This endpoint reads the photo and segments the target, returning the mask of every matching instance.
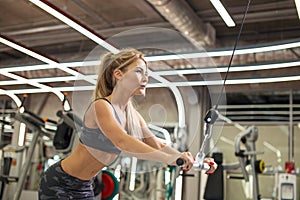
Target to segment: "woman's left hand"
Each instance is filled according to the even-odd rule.
[[[205,158],[204,161],[206,163],[211,167],[206,171],[206,174],[213,174],[217,168],[218,167],[217,163],[215,163],[213,158]]]

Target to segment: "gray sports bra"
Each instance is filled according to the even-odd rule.
[[[86,127],[85,122],[83,122],[82,132],[80,136],[79,141],[85,145],[108,153],[120,154],[121,151],[107,138],[99,128],[90,128]],[[110,101],[105,98],[99,98],[94,101],[94,102],[98,100],[104,100],[106,101],[113,107],[117,121],[121,124],[121,122],[115,110]],[[93,102],[92,102],[87,109],[88,110],[91,105]]]

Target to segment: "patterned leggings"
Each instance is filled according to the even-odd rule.
[[[39,188],[39,200],[61,200],[74,199],[81,200],[94,200],[93,184],[94,180],[81,180],[68,174],[64,172],[61,166],[61,160],[48,168],[43,174],[40,181]]]

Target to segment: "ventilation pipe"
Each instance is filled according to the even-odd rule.
[[[186,1],[182,0],[146,0],[152,4],[155,9],[160,12],[161,15],[167,20],[193,44],[197,47],[213,46],[215,42],[215,30],[210,23],[204,23],[197,15],[187,3]]]

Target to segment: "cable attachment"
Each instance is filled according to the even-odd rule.
[[[218,119],[219,113],[216,109],[213,108],[211,109],[207,112],[205,117],[204,119],[205,123],[210,124],[212,124],[210,125],[214,124],[217,119]]]

